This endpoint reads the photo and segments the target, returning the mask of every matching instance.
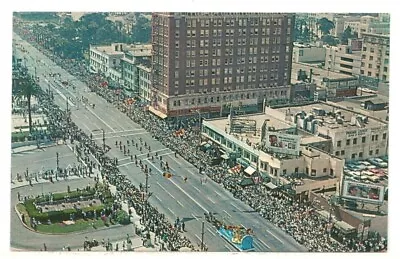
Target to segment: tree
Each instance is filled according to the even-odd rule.
[[[323,42],[332,46],[336,46],[339,42],[340,41],[331,35],[324,35],[323,37],[322,35],[322,40]]]
[[[27,100],[28,116],[29,128],[29,132],[32,133],[32,126],[31,105],[31,100],[32,96],[36,96],[40,93],[41,89],[40,88],[37,84],[35,79],[31,76],[25,71],[21,72],[16,81],[15,79],[15,85],[13,85],[13,93],[14,91],[16,97],[19,98],[26,98]]]
[[[348,40],[348,39],[353,38],[353,34],[349,25],[342,34],[341,37],[341,43],[343,44],[347,44]]]
[[[331,31],[334,27],[334,23],[326,18],[325,17],[320,19],[319,19],[317,23],[319,30],[324,34],[322,35],[326,35],[330,34],[330,29]]]

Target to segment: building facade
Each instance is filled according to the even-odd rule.
[[[143,65],[139,65],[137,66],[138,72],[138,77],[139,93],[139,97],[143,100],[149,103],[150,103],[151,99],[151,68]]]
[[[390,46],[390,39],[389,35],[384,35],[368,33],[363,33],[362,36],[363,40],[363,44],[361,56],[361,64],[360,75],[375,78],[381,80],[379,81],[388,82],[389,80],[389,68]]]
[[[274,99],[289,99],[289,88],[292,52],[292,43],[294,23],[294,14],[240,13],[154,13],[152,19],[152,42],[153,46],[152,69],[153,73],[152,82],[152,107],[168,116],[177,116],[191,114],[195,110],[207,113],[220,112],[226,104],[240,102],[242,106],[256,106]]]
[[[111,67],[115,69],[119,67],[121,59],[125,56],[123,50],[124,44],[115,43],[108,46],[95,46],[91,45],[89,51],[89,58],[90,56],[89,64],[89,68],[91,72],[96,73],[101,73],[109,76],[110,71]]]
[[[361,51],[353,51],[352,46],[342,45],[337,46],[332,46],[326,47],[325,65],[325,69],[329,69],[333,71],[349,75],[353,75],[357,76],[360,74],[361,62]]]
[[[318,47],[307,44],[307,45],[304,44],[294,43],[292,61],[298,63],[316,63],[325,61],[325,55],[326,49],[322,47]]]

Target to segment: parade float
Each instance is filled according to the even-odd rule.
[[[253,233],[251,229],[247,229],[243,226],[221,225],[218,229],[218,233],[232,245],[237,249],[242,252],[247,251],[252,251],[254,250],[253,241]]]

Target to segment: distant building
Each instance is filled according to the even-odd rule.
[[[111,80],[122,85],[132,94],[137,94],[139,86],[138,83],[138,77],[136,65],[144,63],[150,64],[151,52],[151,44],[140,45],[138,44],[130,44],[115,43],[105,46],[90,46],[90,71],[93,73],[98,73],[102,74]]]
[[[332,71],[350,75],[358,76],[360,74],[361,60],[361,51],[353,51],[351,46],[343,45],[333,46],[326,47],[325,65],[325,69],[329,69]]]
[[[138,67],[139,65],[150,66],[151,62],[151,44],[145,44],[143,45],[133,45],[137,47],[129,49],[129,51],[125,52],[125,56],[121,59],[121,63],[122,75],[124,83],[124,87],[128,95],[135,96],[139,96],[140,89],[139,82],[139,74]]]
[[[360,74],[364,76],[375,78],[381,80],[379,81],[388,82],[389,80],[389,67],[390,45],[390,39],[389,35],[383,35],[368,33],[362,33],[363,42],[363,46],[361,56],[361,65]]]
[[[324,61],[325,61],[325,55],[326,49],[323,47],[318,47],[308,44],[294,43],[293,50],[293,54],[292,61],[298,63],[320,63]]]
[[[325,97],[329,99],[334,99],[340,97],[356,96],[357,92],[357,88],[359,85],[358,77],[332,71],[307,64],[301,63],[292,63],[291,83],[294,84],[304,81],[303,82],[315,83],[316,87],[316,91],[320,92],[322,88],[322,91]],[[321,96],[319,96],[319,100],[321,100]]]

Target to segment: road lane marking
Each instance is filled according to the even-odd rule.
[[[208,228],[207,227],[207,231],[213,235],[214,236],[215,236],[217,235],[213,232]]]
[[[119,137],[123,138],[121,137],[133,136],[146,134],[149,132],[143,131],[145,132],[135,133],[129,134],[118,136],[119,135],[113,136],[107,136],[106,139],[119,138]],[[98,137],[100,138],[92,138],[95,140],[102,140],[102,137]]]
[[[230,204],[238,210],[241,211],[241,209],[237,207],[237,206],[232,203]]]
[[[219,196],[221,196],[221,194],[219,192],[215,191],[214,192]]]
[[[155,194],[154,197],[155,198],[161,202],[162,202]]]
[[[182,206],[183,207],[185,206],[180,202],[177,200],[176,200],[178,204]]]
[[[207,196],[208,200],[209,200],[214,204],[216,203],[211,199],[208,197]]]
[[[232,250],[231,247],[230,247],[226,245],[223,246],[226,247],[230,252],[234,252],[237,250]]]
[[[195,237],[199,239],[200,242],[201,240],[201,238],[196,234],[195,233]]]
[[[269,249],[271,249],[265,242],[260,239],[256,239],[258,240],[265,246]]]
[[[193,188],[197,190],[199,192],[201,192],[197,187],[193,186]]]
[[[225,210],[222,211],[225,212],[229,217],[233,217]]]
[[[265,230],[274,237],[283,244],[284,242],[271,232],[269,230]]]
[[[115,134],[128,132],[135,131],[146,131],[143,129],[132,129],[130,130],[119,131],[113,132],[105,132],[106,136],[108,134]],[[102,133],[95,133],[97,134],[93,134],[93,136],[100,135],[102,135]]]
[[[197,217],[193,214],[190,215],[194,217],[193,218],[197,221],[199,221],[199,218]]]
[[[156,184],[161,188],[166,192],[168,191],[162,186],[158,183]]]
[[[179,189],[189,198],[202,209],[203,209],[203,211],[207,212],[209,211],[205,208],[193,198],[185,191],[178,185],[172,180],[169,181],[173,184]],[[148,161],[154,168],[162,174],[164,172],[161,170],[152,163],[153,162]]]
[[[175,215],[173,211],[168,207],[167,206],[167,210],[168,210],[173,214],[171,215]]]

